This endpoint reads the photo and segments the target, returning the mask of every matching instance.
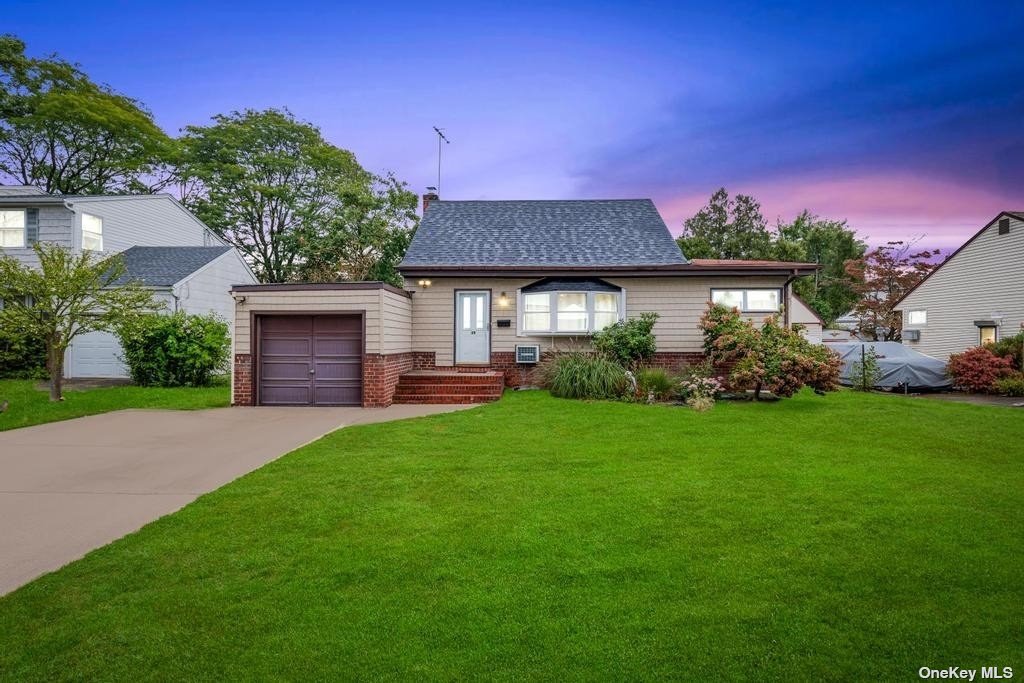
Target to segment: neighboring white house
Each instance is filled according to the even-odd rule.
[[[168,311],[181,310],[191,313],[216,313],[232,325],[234,304],[229,290],[232,284],[255,282],[255,277],[236,250],[225,243],[170,195],[95,196],[59,196],[46,194],[34,187],[0,186],[0,251],[28,264],[37,265],[32,245],[38,242],[54,242],[76,252],[91,250],[102,254],[123,253],[129,278],[153,289],[155,298],[165,303]],[[82,335],[73,341],[65,362],[66,377],[127,377],[118,340],[110,333],[96,332]]]
[[[920,352],[945,360],[951,355],[983,343],[1015,335],[1024,328],[1024,211],[1003,211],[951,255],[897,303],[896,309],[903,314],[903,343]]]
[[[789,324],[799,326],[804,336],[813,343],[823,343],[823,336],[824,322],[816,312],[801,298],[794,291],[791,300],[791,309],[789,313]]]

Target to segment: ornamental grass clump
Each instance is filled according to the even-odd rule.
[[[667,371],[661,368],[642,368],[635,373],[637,398],[652,403],[656,401],[670,400],[677,389],[678,383]]]
[[[618,399],[625,395],[628,382],[625,369],[620,365],[600,355],[582,352],[568,352],[555,355],[545,361],[540,370],[543,385],[555,396],[563,398],[586,399]]]

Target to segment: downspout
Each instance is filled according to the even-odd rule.
[[[783,288],[784,308],[783,306],[784,320],[784,327],[789,330],[790,327],[790,303],[791,299],[790,292],[790,285],[798,276],[798,272],[795,268],[793,272],[784,283]]]

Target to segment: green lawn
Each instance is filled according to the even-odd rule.
[[[807,394],[775,404],[721,404],[706,415],[679,408],[559,400],[525,391],[480,409],[417,420],[345,429],[323,438],[0,600],[0,677],[12,680],[468,679],[620,679],[917,680],[918,667],[1024,666],[1024,412],[846,392],[823,398]]]
[[[147,388],[132,386],[119,386],[78,391],[65,389],[63,402],[50,403],[48,391],[39,391],[36,380],[0,380],[0,403],[6,400],[10,403],[7,411],[0,413],[0,431],[33,425],[129,408],[197,409],[227,406],[230,401],[230,387],[224,384],[207,388]]]

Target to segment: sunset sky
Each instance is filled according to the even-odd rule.
[[[235,109],[282,107],[319,126],[332,143],[352,150],[371,171],[392,170],[418,192],[436,183],[436,140],[430,127],[443,126],[453,143],[444,148],[443,199],[652,197],[674,233],[719,185],[759,198],[770,223],[806,208],[826,217],[844,218],[871,243],[922,235],[924,245],[954,248],[1002,209],[1024,210],[1024,2],[834,3],[785,3],[766,10],[760,3],[594,2],[568,3],[237,3],[38,3],[6,1],[0,29],[25,39],[33,56],[54,51],[81,64],[90,75],[144,102],[169,133]]]

